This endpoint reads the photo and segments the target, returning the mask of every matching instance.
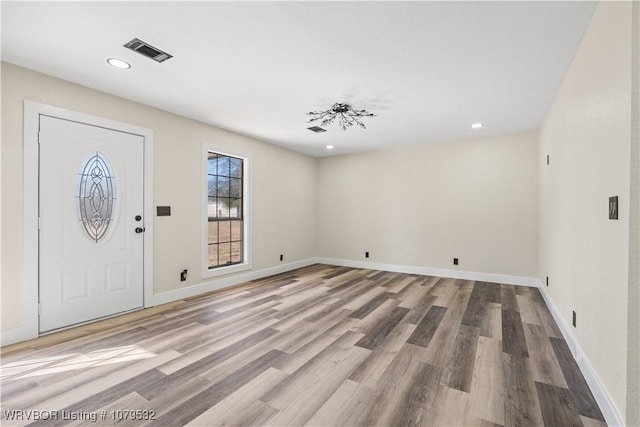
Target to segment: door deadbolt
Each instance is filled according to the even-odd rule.
[[[141,221],[142,217],[140,215],[136,215],[135,217],[135,221],[139,221],[137,222]]]

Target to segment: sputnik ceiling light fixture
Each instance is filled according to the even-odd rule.
[[[328,125],[332,123],[337,119],[339,125],[345,132],[349,126],[357,125],[366,130],[365,124],[360,119],[364,117],[374,117],[375,115],[363,109],[359,110],[355,109],[350,105],[345,103],[335,103],[332,107],[327,110],[316,111],[308,112],[307,114],[313,117],[309,120],[309,123],[320,120],[320,126]]]

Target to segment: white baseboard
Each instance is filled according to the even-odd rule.
[[[325,264],[388,271],[433,276],[448,278],[471,280],[517,285],[538,287],[539,283],[538,279],[533,277],[517,276],[498,274],[433,268],[427,267],[378,263],[366,261],[326,258],[316,258],[316,262]]]
[[[18,327],[0,331],[0,346],[2,347],[36,338],[38,337],[37,325],[35,329],[32,326],[26,325]]]
[[[316,258],[310,258],[303,260],[264,269],[246,272],[230,277],[223,277],[206,281],[199,284],[154,295],[153,302],[154,306],[171,302],[209,292],[237,285],[246,282],[308,266],[318,262]]]
[[[599,406],[606,421],[609,426],[624,426],[625,424],[621,415],[616,406],[579,343],[573,334],[569,326],[561,315],[547,292],[546,288],[539,282],[539,288],[542,295],[567,344],[583,375],[595,399]]]

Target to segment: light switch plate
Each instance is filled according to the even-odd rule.
[[[157,206],[157,216],[171,216],[171,207],[169,206]]]
[[[612,220],[617,220],[618,218],[618,196],[611,196],[613,197],[609,197],[609,219]]]

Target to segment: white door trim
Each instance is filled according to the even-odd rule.
[[[39,336],[38,315],[38,255],[39,251],[38,232],[39,193],[38,188],[39,163],[38,154],[38,131],[40,114],[139,135],[144,138],[144,204],[145,216],[144,251],[144,307],[153,306],[153,224],[154,220],[153,197],[153,148],[154,136],[152,130],[26,100],[24,104],[24,326],[11,331],[10,336],[3,336],[2,345],[34,338]]]

